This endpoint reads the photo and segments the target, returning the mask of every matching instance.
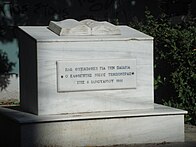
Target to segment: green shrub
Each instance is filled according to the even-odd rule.
[[[186,123],[196,124],[196,73],[195,75],[196,67],[196,24],[194,23],[195,19],[190,17],[185,21],[178,24],[171,23],[172,21],[165,15],[163,15],[158,18],[154,18],[149,11],[146,11],[146,19],[140,22],[134,21],[130,23],[130,26],[139,30],[149,35],[154,37],[154,74],[155,98],[155,102],[162,103],[166,105],[186,110],[189,111],[185,118]]]
[[[10,73],[15,65],[15,63],[9,61],[8,57],[6,52],[3,52],[0,48],[0,92],[5,89],[6,89],[9,84],[10,80],[9,79],[9,71]]]

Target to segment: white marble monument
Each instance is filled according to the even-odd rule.
[[[60,22],[51,21],[49,26],[36,26],[38,27],[26,26],[20,27],[18,32],[20,51],[20,98],[21,110],[15,110],[4,108],[0,108],[0,116],[3,120],[0,128],[3,132],[8,121],[14,128],[15,132],[13,136],[19,136],[12,141],[19,146],[39,146],[43,145],[60,146],[94,146],[139,143],[151,143],[167,141],[171,142],[176,141],[184,141],[184,117],[185,111],[154,104],[153,69],[153,38],[147,35],[127,26],[116,26],[106,22],[99,22],[92,20],[77,21],[72,19],[68,19]],[[2,144],[11,143],[5,138]],[[6,129],[14,129],[8,127]]]
[[[90,112],[125,110],[130,110],[152,108],[154,100],[153,91],[153,38],[126,26],[120,26],[113,30],[119,30],[120,34],[111,35],[111,33],[102,35],[73,35],[76,33],[60,36],[52,31],[46,27],[20,27],[21,31],[19,35],[20,39],[20,50],[21,102],[21,106],[24,110],[38,115],[67,113]],[[107,27],[100,27],[102,32],[106,33],[108,32]],[[56,30],[55,26],[53,30]]]

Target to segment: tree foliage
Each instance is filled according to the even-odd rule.
[[[8,57],[6,53],[0,50],[0,90],[2,90],[6,88],[9,84],[9,72],[12,71],[12,70],[15,65],[15,63],[9,61]]]
[[[162,14],[159,18],[155,19],[147,9],[146,14],[146,18],[141,22],[134,21],[129,25],[141,31],[154,37],[154,63],[155,79],[154,83],[155,89],[155,101],[162,103],[166,105],[186,110],[188,111],[188,115],[186,115],[186,122],[196,124],[196,73],[195,75],[196,67],[196,29],[195,18],[188,17],[185,21],[181,21],[181,23],[177,24],[172,23],[172,20],[168,18],[166,14]]]

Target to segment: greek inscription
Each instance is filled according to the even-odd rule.
[[[100,70],[106,70],[106,68],[104,67],[99,67]]]
[[[58,84],[60,91],[70,91],[66,89],[77,90],[87,90],[108,89],[113,89],[132,88],[136,88],[136,60],[132,59],[126,59],[128,60],[123,60],[118,62],[114,59],[115,62],[111,65],[109,65],[105,64],[104,60],[98,61],[87,62],[83,61],[75,63],[74,62],[66,63],[66,61],[61,61],[57,62],[58,70],[59,73]],[[105,63],[109,63],[111,62],[107,62]],[[73,86],[69,86],[69,84],[71,85]]]
[[[65,71],[72,71],[72,68],[65,68]]]
[[[123,82],[123,79],[116,79],[116,82]]]
[[[95,77],[105,77],[106,75],[106,73],[95,73]]]
[[[77,84],[85,84],[85,81],[77,81]]]
[[[94,84],[107,83],[113,83],[114,81],[114,79],[111,79],[107,80],[91,80],[91,83]]]
[[[108,70],[114,70],[115,68],[115,66],[108,66]]]

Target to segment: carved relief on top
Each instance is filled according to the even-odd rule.
[[[93,35],[97,36],[102,35],[120,35],[120,29],[116,26],[108,22],[104,21],[97,21],[89,19],[84,19],[86,20],[79,21],[72,19],[67,19],[65,20],[56,22],[54,21],[50,21],[49,26],[48,28],[55,33],[60,36],[66,36],[89,35]]]

